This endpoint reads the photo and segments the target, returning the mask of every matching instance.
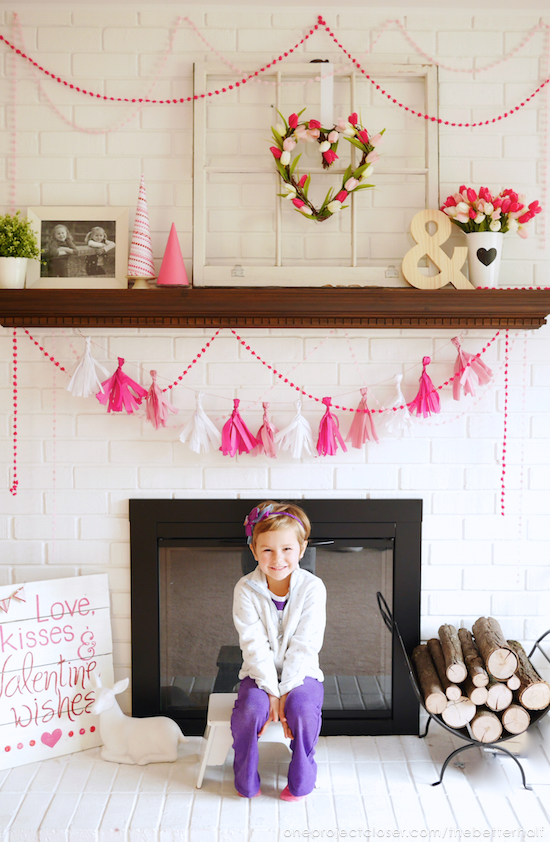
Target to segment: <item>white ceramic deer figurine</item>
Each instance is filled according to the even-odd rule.
[[[101,678],[92,674],[90,681],[95,694],[95,700],[90,709],[90,713],[99,715],[99,729],[104,744],[101,753],[103,759],[111,762],[142,765],[155,762],[174,762],[177,758],[178,744],[187,741],[177,724],[168,717],[160,716],[141,718],[128,717],[121,710],[115,697],[126,689],[129,682],[129,678],[116,682],[112,688],[102,686]]]

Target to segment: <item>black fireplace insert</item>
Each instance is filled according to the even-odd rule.
[[[244,535],[243,520],[257,500],[213,499],[187,500],[130,500],[132,600],[132,700],[134,716],[166,715],[176,720],[186,735],[198,735],[204,732],[209,693],[237,692],[241,655],[231,617],[232,593],[237,580],[256,566]],[[418,643],[420,634],[420,580],[422,500],[299,499],[294,501],[303,507],[312,521],[312,534],[302,565],[324,580],[327,590],[327,628],[319,662],[325,675],[322,735],[418,734],[418,707],[397,644],[389,638],[377,608],[376,592],[382,592],[395,617],[408,650]]]

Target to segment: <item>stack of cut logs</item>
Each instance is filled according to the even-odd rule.
[[[465,628],[456,629],[447,623],[439,628],[439,639],[433,638],[415,648],[412,656],[427,711],[440,716],[447,725],[453,728],[467,727],[473,738],[483,743],[492,743],[499,739],[505,731],[515,736],[526,730],[530,723],[530,711],[541,711],[550,705],[550,685],[542,679],[530,662],[520,642],[505,639],[498,621],[493,618],[480,617],[472,626],[473,635]]]

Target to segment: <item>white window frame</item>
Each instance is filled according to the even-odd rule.
[[[282,199],[277,197],[280,187],[280,179],[271,162],[266,147],[266,165],[261,167],[246,167],[246,160],[240,167],[206,166],[206,102],[212,103],[212,98],[206,97],[194,101],[193,262],[193,285],[198,286],[299,286],[310,287],[334,284],[336,275],[338,284],[351,284],[365,286],[406,286],[400,268],[402,256],[398,256],[386,266],[357,266],[357,219],[355,194],[350,195],[351,231],[351,257],[349,266],[316,266],[309,268],[305,264],[293,265],[282,261]],[[206,180],[208,172],[243,173],[273,173],[276,177],[274,195],[276,204],[275,225],[276,258],[273,266],[235,265],[233,261],[225,265],[208,265],[206,258],[207,215],[206,200]],[[425,175],[425,208],[439,207],[439,129],[437,121],[425,120],[425,168],[385,167],[383,159],[376,165],[376,174],[406,175]],[[438,117],[438,75],[436,66],[427,64],[369,63],[369,75],[375,79],[419,78],[424,81],[424,109],[427,114]],[[194,93],[199,95],[211,90],[210,77],[227,77],[229,85],[234,77],[224,64],[209,62],[196,62],[194,66]],[[289,63],[286,67],[277,69],[268,77],[280,83],[288,76],[295,78],[318,76],[320,64]],[[351,70],[337,75],[349,79],[351,108],[352,113],[360,108],[356,100],[356,80],[360,74]],[[276,108],[281,111],[281,85],[276,86]],[[352,166],[357,165],[358,151],[351,144]],[[313,174],[322,173],[324,169],[320,167],[307,169]],[[336,169],[332,167],[330,172],[343,173],[345,168]],[[242,73],[247,74],[256,68],[245,68]]]

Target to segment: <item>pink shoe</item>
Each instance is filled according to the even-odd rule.
[[[261,790],[260,788],[256,794],[257,795],[252,796],[252,798],[258,797],[262,795]],[[242,794],[238,792],[236,793],[240,796],[238,797],[246,798],[247,796],[242,795]]]
[[[287,785],[280,795],[280,799],[285,801],[292,802],[297,802],[302,800],[307,796],[295,796],[291,793],[287,783]]]

